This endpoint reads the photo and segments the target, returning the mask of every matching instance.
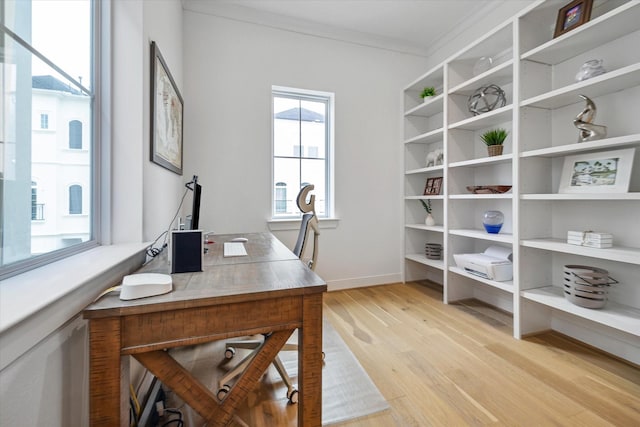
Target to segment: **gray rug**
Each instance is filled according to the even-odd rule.
[[[323,326],[323,349],[325,353],[323,372],[323,425],[330,425],[366,416],[389,408],[386,401],[342,339],[326,319]],[[287,404],[286,389],[274,368],[270,367],[259,386],[250,393],[245,404],[238,410],[238,418],[233,426],[297,426],[297,405]],[[226,370],[222,354],[224,346],[223,342],[216,342],[172,351],[173,357],[196,376],[201,382],[212,390],[218,390],[217,380]],[[205,425],[204,420],[172,393],[168,392],[168,404],[181,410],[184,416],[185,426],[201,427]],[[287,371],[297,384],[297,355],[293,352],[282,352],[280,355]],[[237,360],[241,360],[245,350],[238,350]]]

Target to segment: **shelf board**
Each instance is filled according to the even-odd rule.
[[[545,287],[527,290],[521,292],[523,298],[545,305],[554,309],[574,315],[636,336],[640,336],[640,309],[634,308],[610,301],[602,309],[592,309],[581,307],[570,302],[565,298],[561,288],[554,286]]]
[[[448,94],[458,94],[468,96],[472,95],[479,87],[491,84],[495,84],[499,86],[513,82],[513,60],[511,59],[490,69],[483,73],[458,85],[450,90]]]
[[[476,167],[485,166],[491,164],[507,163],[511,162],[513,158],[513,154],[510,153],[501,155],[468,160],[455,162],[449,164],[449,168],[472,166],[478,166]]]
[[[407,228],[421,230],[426,231],[430,231],[442,233],[444,232],[444,227],[441,225],[427,226],[424,224],[406,224],[405,227]]]
[[[417,91],[421,92],[425,86],[440,86],[443,84],[444,68],[442,65],[439,65],[434,67],[419,77],[411,83],[405,87],[404,91]]]
[[[483,278],[472,274],[467,272],[463,268],[452,266],[448,268],[450,271],[465,277],[472,279],[490,286],[507,292],[512,294],[514,293],[513,286],[513,281],[509,281],[499,282]]]
[[[513,244],[513,235],[510,233],[505,233],[503,232],[495,234],[489,233],[484,230],[476,229],[449,229],[449,234],[477,239],[486,240],[497,242]]]
[[[570,154],[593,151],[599,151],[606,148],[620,148],[628,146],[640,145],[640,134],[633,134],[629,135],[602,139],[600,140],[562,145],[527,151],[520,154],[522,158],[532,157],[561,157]]]
[[[616,39],[629,33],[629,28],[637,28],[637,24],[640,20],[640,2],[629,2],[609,12],[586,23],[575,29],[524,53],[520,58],[548,64],[554,65],[585,52],[595,47]]]
[[[640,192],[632,192],[630,193],[556,193],[534,194],[523,194],[519,197],[523,200],[548,200],[552,201],[557,200],[561,201],[564,200],[570,201],[575,200],[591,200],[595,201],[604,200],[618,200],[623,201],[627,200],[631,201],[636,200],[640,200]]]
[[[423,254],[406,254],[405,257],[407,259],[418,263],[436,268],[440,270],[444,270],[444,260],[437,260],[429,259]]]
[[[497,125],[512,120],[513,105],[510,104],[495,110],[472,117],[450,124],[448,129],[478,130],[494,125]]]
[[[405,144],[414,143],[420,143],[427,144],[443,140],[444,136],[444,132],[443,128],[439,128],[434,130],[427,132],[405,140]]]
[[[584,94],[592,98],[613,93],[617,91],[640,85],[640,63],[636,63],[604,74],[584,81],[575,83],[523,101],[520,106],[527,107],[532,107],[548,109],[554,109],[577,103],[584,102],[578,95]]]
[[[449,195],[449,199],[456,199],[460,200],[469,199],[509,199],[513,197],[513,193],[504,193],[500,194],[453,194]]]
[[[513,27],[510,20],[506,20],[486,33],[483,37],[478,38],[467,46],[461,51],[453,56],[449,61],[450,63],[465,62],[475,63],[480,57],[487,56],[495,57],[497,52],[502,52],[509,51],[513,42]]]
[[[414,116],[427,117],[443,112],[443,106],[444,94],[440,94],[425,101],[409,110],[405,112],[405,116]]]
[[[405,175],[409,175],[416,174],[432,172],[437,171],[441,171],[444,169],[444,165],[437,165],[439,166],[428,167],[410,170],[405,171]]]
[[[566,239],[546,238],[540,238],[536,239],[526,239],[521,241],[522,246],[576,255],[607,260],[640,265],[640,248],[633,248],[617,246],[601,249],[567,244]]]
[[[405,200],[423,200],[432,199],[436,200],[440,199],[444,199],[444,195],[420,195],[418,196],[405,196]]]

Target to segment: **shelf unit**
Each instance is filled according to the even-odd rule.
[[[636,226],[640,213],[640,123],[638,119],[640,86],[640,1],[595,0],[590,21],[556,38],[552,37],[558,11],[567,0],[540,0],[409,84],[403,91],[405,100],[404,131],[405,184],[404,197],[404,277],[406,281],[426,278],[443,284],[444,303],[475,297],[513,313],[513,333],[515,338],[549,329],[557,330],[640,365],[640,227]],[[636,148],[629,192],[562,193],[558,191],[565,157],[625,149]],[[564,298],[562,266],[568,264],[590,265],[606,269],[619,283],[611,286],[607,305],[601,309],[589,309],[573,304]],[[453,254],[481,252],[495,244],[512,250],[514,275],[511,281],[497,282],[470,273],[456,266]],[[585,106],[580,94],[590,97],[598,107],[595,123],[606,125],[608,136],[599,140],[580,143],[572,120]],[[474,116],[468,110],[467,101],[477,88],[496,83],[506,94],[505,106]],[[569,230],[595,230],[613,233],[615,247],[600,249],[566,244],[566,235]],[[479,135],[498,126],[509,131],[502,156],[488,157]],[[485,233],[482,224],[482,212],[495,208],[505,213],[505,223],[499,234]],[[607,73],[579,82],[574,79],[581,65],[589,59],[602,59]],[[466,187],[478,185],[511,185],[513,189],[503,194],[471,194]],[[421,194],[426,178],[444,176],[442,191],[438,196]],[[424,213],[418,199],[431,199],[438,225],[423,226]],[[443,260],[427,260],[422,250],[427,242],[443,243]],[[424,160],[426,153],[440,147],[444,154],[444,164],[427,167]],[[438,96],[422,104],[418,96],[424,85],[437,87]],[[494,59],[492,66],[487,66],[486,56]]]
[[[443,158],[433,164],[427,165],[427,155],[441,149],[443,154],[445,133],[443,125],[445,112],[446,96],[444,92],[445,82],[445,66],[438,66],[424,74],[404,89],[404,169],[404,244],[405,276],[409,281],[424,278],[443,284],[444,260],[435,260],[427,258],[425,251],[425,243],[436,243],[443,244],[445,212],[444,182],[440,194],[425,195],[427,179],[446,176]],[[436,222],[435,226],[425,225],[426,213],[419,200],[431,200],[432,214]],[[421,99],[420,94],[424,87],[433,86],[436,90],[436,96]]]

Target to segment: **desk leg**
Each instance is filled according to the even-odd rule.
[[[320,427],[322,422],[322,336],[322,302],[323,294],[313,294],[303,297],[303,316],[302,327],[299,331],[299,364],[298,369],[300,397],[298,409],[298,425],[305,427]]]
[[[92,427],[104,426],[108,427],[129,425],[129,405],[128,400],[129,394],[129,356],[120,356],[121,335],[119,318],[108,318],[106,319],[93,319],[89,321],[90,336],[89,341],[90,360],[89,365],[89,383],[90,395],[89,399],[90,423]]]

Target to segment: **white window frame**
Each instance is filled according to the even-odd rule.
[[[315,100],[327,100],[326,133],[325,178],[326,197],[325,206],[325,214],[317,216],[320,219],[335,219],[334,163],[335,131],[334,123],[335,111],[335,93],[328,92],[272,85],[271,108],[271,179],[269,183],[269,191],[271,202],[271,222],[298,220],[299,214],[287,216],[283,215],[276,215],[275,196],[275,188],[274,179],[275,175],[274,164],[275,157],[274,140],[274,121],[273,98],[276,96],[298,97],[302,99]],[[296,190],[294,197],[298,194]],[[292,188],[286,191],[291,192]]]
[[[104,216],[102,212],[104,199],[100,190],[106,175],[100,171],[106,169],[101,166],[103,148],[101,146],[101,140],[104,136],[100,123],[101,118],[99,106],[108,101],[104,99],[102,76],[103,72],[102,59],[107,58],[104,54],[103,49],[108,42],[108,34],[103,19],[108,21],[110,17],[109,5],[98,0],[91,0],[91,49],[93,82],[91,91],[81,84],[83,83],[67,73],[55,63],[36,49],[26,40],[2,23],[0,35],[6,36],[36,57],[43,61],[75,86],[79,90],[93,97],[92,101],[91,122],[92,120],[90,140],[86,143],[91,145],[92,157],[90,200],[91,219],[90,232],[91,236],[88,241],[68,247],[30,257],[5,265],[0,264],[0,281],[95,248],[100,244],[102,236]],[[51,130],[51,114],[45,110],[39,113],[47,114],[49,127],[41,130]]]

